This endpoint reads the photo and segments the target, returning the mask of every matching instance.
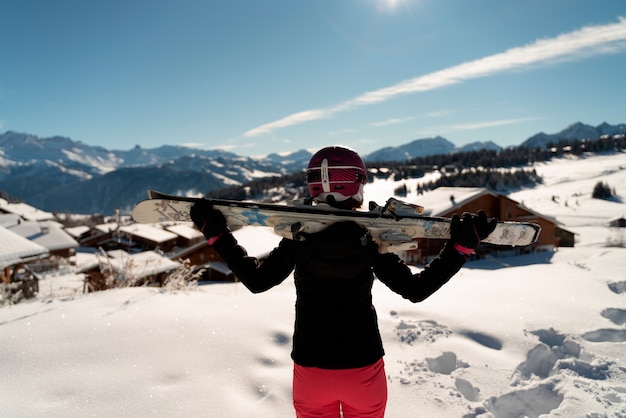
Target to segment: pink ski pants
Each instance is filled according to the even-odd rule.
[[[319,417],[330,418],[380,418],[384,416],[387,399],[387,383],[383,360],[382,358],[374,364],[360,368],[334,370],[300,366],[294,363],[293,386],[293,399],[297,418]]]

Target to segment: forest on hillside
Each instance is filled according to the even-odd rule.
[[[375,178],[393,178],[397,180],[423,177],[428,172],[439,171],[443,174],[439,180],[418,185],[417,193],[443,186],[468,187],[484,187],[497,192],[508,192],[541,183],[542,179],[534,169],[528,167],[537,162],[544,162],[569,155],[575,156],[611,152],[623,152],[626,148],[626,138],[624,134],[611,137],[604,136],[596,139],[564,140],[549,144],[544,148],[510,147],[498,151],[486,150],[436,155],[416,158],[406,162],[376,162],[367,164],[371,181]],[[306,177],[304,171],[280,177],[269,177],[252,181],[244,185],[226,188],[208,193],[209,197],[238,200],[251,199],[268,201],[269,200],[292,199],[306,196]],[[409,192],[405,189],[396,190],[400,196]]]

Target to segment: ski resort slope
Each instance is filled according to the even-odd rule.
[[[578,234],[576,247],[518,257],[497,258],[471,262],[435,295],[420,304],[411,304],[376,281],[374,299],[385,346],[389,391],[387,417],[468,418],[556,417],[581,418],[626,417],[626,248],[606,245],[624,241],[623,229],[606,227],[609,219],[626,215],[626,206],[622,200],[602,201],[590,198],[594,185],[601,180],[626,199],[626,153],[577,159],[561,159],[535,166],[545,182],[538,187],[513,193],[510,197],[543,214],[555,217],[567,229]],[[289,356],[294,312],[295,290],[292,279],[263,294],[252,295],[240,284],[213,284],[182,291],[145,288],[129,288],[82,295],[72,290],[81,286],[81,277],[70,274],[45,278],[38,299],[0,309],[0,403],[3,417],[82,417],[86,416],[165,417],[291,417],[291,361]],[[366,198],[384,200],[399,184],[380,181],[366,187]]]

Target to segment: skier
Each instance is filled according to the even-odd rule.
[[[253,293],[263,292],[283,282],[293,270],[296,287],[296,308],[292,350],[293,368],[293,402],[297,417],[383,417],[387,400],[387,383],[383,360],[384,351],[371,294],[374,275],[391,290],[415,303],[426,299],[456,274],[479,243],[491,233],[496,225],[497,219],[488,220],[484,212],[452,216],[451,237],[437,257],[419,273],[413,275],[407,265],[395,254],[379,249],[364,227],[349,221],[336,223],[317,233],[305,235],[303,240],[283,239],[262,263],[248,255],[229,231],[224,216],[207,201],[201,201],[192,205],[191,214],[194,223],[242,283]],[[315,202],[345,209],[356,209],[363,204],[363,187],[367,180],[366,166],[356,151],[340,146],[329,146],[315,153],[308,164],[307,180],[310,196]]]

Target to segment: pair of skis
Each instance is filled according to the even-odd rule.
[[[414,240],[418,238],[433,239],[450,239],[450,218],[427,216],[421,215],[423,208],[391,198],[384,206],[370,205],[370,211],[341,210],[325,205],[314,206],[296,203],[285,205],[205,198],[194,198],[164,194],[156,191],[148,191],[149,199],[139,202],[134,208],[132,214],[134,221],[142,223],[175,222],[191,222],[190,207],[199,200],[204,199],[210,201],[214,208],[223,212],[229,226],[234,229],[248,225],[272,227],[277,234],[290,239],[299,239],[302,233],[312,233],[320,231],[332,223],[344,221],[353,221],[367,228],[375,241],[388,243],[390,251],[408,250],[417,248],[417,244]],[[540,226],[534,223],[506,221],[499,221],[495,229],[483,242],[500,246],[526,246],[535,243],[540,233]]]

